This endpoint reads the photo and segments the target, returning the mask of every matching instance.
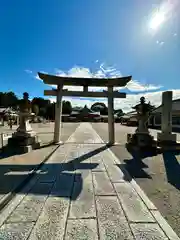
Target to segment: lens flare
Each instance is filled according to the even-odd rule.
[[[155,13],[151,20],[149,25],[151,29],[156,30],[158,27],[159,29],[159,27],[165,20],[165,13],[159,11]]]

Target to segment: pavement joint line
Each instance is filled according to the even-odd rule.
[[[97,198],[95,192],[95,185],[92,171],[91,169],[91,178],[92,182],[93,192],[94,203],[95,209],[96,219],[97,233],[98,239],[100,239],[100,226],[98,216],[98,212],[97,208],[96,199]],[[90,163],[92,158],[91,156]]]
[[[134,189],[141,199],[145,204],[150,213],[155,220],[157,224],[158,224],[165,234],[169,239],[173,239],[166,233],[169,233],[170,230],[174,235],[175,237],[176,235],[176,240],[180,239],[175,232],[164,218],[165,217],[161,216],[161,225],[159,222],[154,216],[151,211],[151,209],[148,208],[147,200],[147,198],[150,204],[154,205],[144,192],[133,178],[132,179],[130,183],[133,189]],[[112,157],[120,162],[120,161],[112,151],[108,148],[106,149],[111,153]],[[103,142],[102,138],[99,135],[95,130],[92,125],[89,124],[94,131],[94,132],[99,138],[102,142]],[[129,174],[127,175],[129,178],[130,174],[127,172],[126,168],[125,170],[124,168],[125,172],[123,172]],[[152,209],[155,210],[156,210],[156,212],[160,213],[158,209],[156,208],[157,209]],[[142,194],[139,194],[139,191],[136,189],[138,189],[140,190]],[[142,195],[146,196],[145,197],[145,199],[143,199]],[[133,185],[136,186],[136,188],[133,187]],[[168,226],[169,232],[167,229]],[[133,181],[133,184],[132,183]],[[113,186],[114,188],[114,185]]]
[[[74,220],[72,221],[77,220],[91,220],[89,219],[97,220],[97,217],[81,217],[77,218],[68,218],[68,220]]]
[[[0,214],[3,210],[17,194],[17,192],[18,192],[24,188],[32,179],[37,171],[41,169],[41,168],[52,156],[61,145],[62,147],[62,144],[60,144],[47,156],[45,158],[39,165],[34,168],[20,184],[9,193],[4,196],[0,201]],[[80,126],[80,125],[76,127],[75,131],[71,134],[67,140],[68,141]]]

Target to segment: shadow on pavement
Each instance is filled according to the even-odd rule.
[[[133,158],[131,159],[125,159],[122,164],[117,164],[117,165],[121,170],[124,174],[124,180],[129,182],[134,178],[145,178],[152,179],[152,177],[143,169],[148,167],[142,160],[140,161]]]
[[[175,152],[167,151],[163,153],[164,167],[165,165],[166,174],[168,182],[172,185],[177,189],[180,190],[180,165],[176,157],[176,155],[180,155],[180,152]]]
[[[52,184],[51,196],[66,197],[71,199],[76,200],[82,190],[83,183],[83,179],[86,178],[86,174],[88,174],[88,171],[84,171],[82,176],[81,172],[76,172],[79,170],[91,170],[97,167],[99,163],[83,163],[83,161],[107,149],[107,145],[105,145],[81,156],[73,159],[65,163],[46,163],[38,170],[39,165],[33,165],[29,164],[19,165],[13,164],[15,165],[0,164],[0,200],[5,194],[12,193],[12,194],[19,193],[27,194],[28,192],[25,187],[25,184],[21,184],[25,182],[28,183],[26,179],[35,168],[37,170],[30,176],[37,177],[37,183],[30,191],[31,194],[36,194],[40,195],[49,194],[49,188],[45,189],[41,184]],[[76,187],[73,188],[74,182]],[[39,185],[39,187],[36,186]]]
[[[127,151],[131,154],[132,158],[133,159],[124,159],[122,164],[118,164],[119,168],[124,172],[124,180],[129,181],[130,181],[134,178],[143,178],[152,179],[152,178],[144,169],[149,167],[144,163],[145,158],[155,156],[159,154],[160,153],[159,150],[151,151],[146,150],[146,151],[137,151],[130,148],[126,146]],[[127,173],[128,171],[128,175]],[[131,176],[128,176],[129,175]]]
[[[165,169],[166,171],[167,181],[173,186],[177,189],[180,190],[180,164],[177,159],[175,155],[180,155],[180,151],[166,151],[158,150],[154,152],[149,151],[144,152],[136,151],[131,151],[127,149],[130,154],[131,154],[133,158],[131,159],[127,159],[123,160],[124,164],[120,164],[123,166],[119,166],[123,172],[123,168],[130,174],[131,178],[130,180],[133,178],[145,178],[152,179],[152,177],[147,173],[146,173],[144,169],[149,167],[145,164],[145,158],[155,156],[159,154],[162,154],[164,162]],[[129,178],[125,179],[128,180],[128,179]]]
[[[0,153],[0,160],[13,156],[17,155],[21,155],[25,154],[25,153],[21,151],[17,151],[16,149],[10,148],[7,146],[3,146],[5,147],[1,148]],[[41,149],[55,145],[54,144],[54,142],[52,141],[47,142],[49,143],[45,143],[41,145],[34,149],[33,150]]]

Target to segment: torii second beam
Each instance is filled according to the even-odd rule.
[[[68,91],[65,89],[63,90],[62,91],[62,96],[66,96],[67,98],[67,96],[76,97],[90,97],[105,98],[111,95],[112,95],[113,98],[126,98],[126,93],[122,93],[117,91],[114,91],[111,93],[107,91],[99,92],[91,92],[75,91]],[[57,96],[57,90],[44,90],[44,95],[47,96]]]

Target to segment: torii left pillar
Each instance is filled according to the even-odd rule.
[[[56,107],[55,105],[55,118],[54,135],[54,143],[56,144],[60,144],[61,142],[61,136],[62,114],[62,91],[63,87],[62,85],[58,85],[57,88]]]

